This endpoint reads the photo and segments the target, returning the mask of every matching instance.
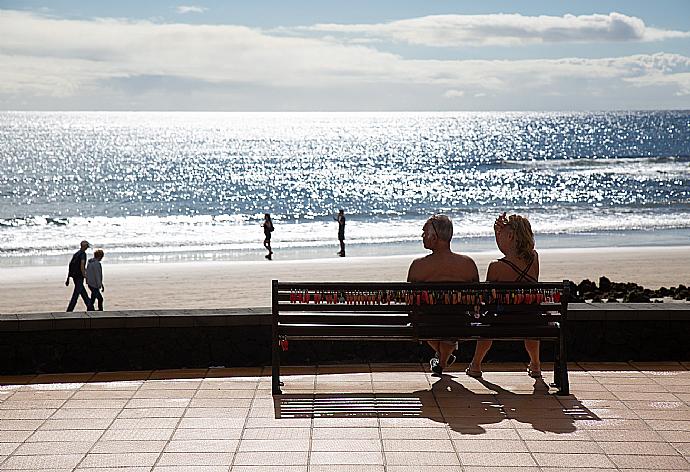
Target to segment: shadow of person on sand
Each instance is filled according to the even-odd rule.
[[[416,426],[423,426],[423,419],[446,424],[452,429],[463,434],[482,434],[486,432],[485,425],[497,425],[504,421],[510,422],[506,427],[521,427],[511,421],[530,425],[533,429],[545,432],[568,433],[576,430],[575,420],[599,420],[599,418],[578,401],[573,395],[566,397],[568,407],[564,406],[555,396],[548,393],[549,389],[542,379],[535,380],[532,393],[515,393],[484,379],[471,379],[477,382],[477,392],[472,384],[467,387],[450,375],[444,375],[428,389],[411,392],[342,393],[285,393],[274,397],[274,411],[276,419],[305,418],[369,418],[390,419],[388,424]]]

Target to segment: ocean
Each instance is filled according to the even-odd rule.
[[[104,249],[108,262],[138,262],[261,259],[263,254],[261,221],[265,211],[272,214],[276,229],[272,237],[276,258],[334,257],[338,247],[335,214],[342,207],[347,215],[346,242],[349,255],[422,253],[420,238],[423,221],[434,212],[451,215],[455,226],[454,248],[463,251],[493,249],[492,222],[501,211],[529,216],[539,247],[690,245],[690,111],[586,113],[254,113],[124,112],[0,112],[0,266],[64,264],[83,238]]]

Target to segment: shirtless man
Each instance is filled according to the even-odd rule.
[[[453,227],[451,219],[444,215],[433,215],[423,226],[422,238],[425,249],[432,250],[431,254],[413,261],[409,269],[407,278],[408,282],[479,282],[477,265],[470,257],[455,253],[451,250],[450,245],[453,233]],[[435,374],[440,374],[455,361],[455,357],[452,353],[457,347],[457,342],[431,340],[427,343],[435,350],[437,356],[430,360],[431,369]]]

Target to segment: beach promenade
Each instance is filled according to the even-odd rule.
[[[527,377],[524,364],[487,364],[484,380],[471,379],[454,367],[443,378],[432,377],[423,364],[388,364],[288,367],[284,369],[284,395],[271,397],[269,368],[214,369],[39,375],[0,378],[0,470],[213,472],[220,471],[355,471],[374,472],[451,471],[690,470],[690,367],[689,363],[668,362],[660,363],[571,363],[571,396],[555,397],[544,383]]]

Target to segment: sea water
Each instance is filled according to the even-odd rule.
[[[460,250],[492,250],[492,222],[503,210],[529,216],[540,247],[561,247],[690,244],[690,111],[644,112],[555,113],[255,113],[119,112],[0,112],[0,266],[35,264],[62,264],[83,238],[104,249],[110,261],[162,261],[260,259],[263,253],[261,221],[265,212],[271,213],[276,227],[272,240],[276,258],[333,257],[338,249],[335,215],[341,207],[347,215],[346,244],[350,255],[381,255],[420,252],[421,225],[433,212],[451,215],[455,226],[454,246]]]

